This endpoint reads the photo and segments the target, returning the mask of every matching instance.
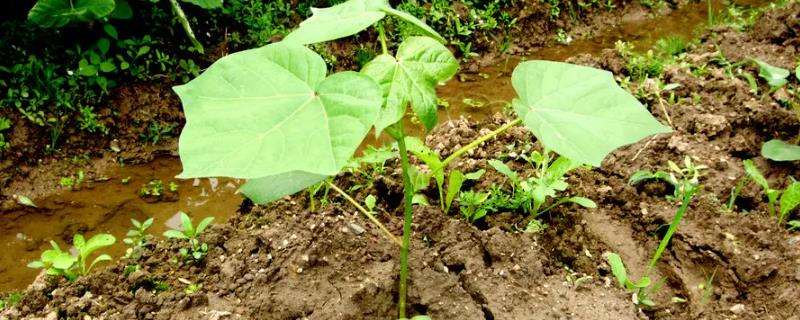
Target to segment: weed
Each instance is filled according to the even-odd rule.
[[[171,239],[185,240],[189,245],[189,247],[180,248],[179,252],[184,261],[189,261],[198,262],[202,261],[207,254],[208,250],[208,245],[200,241],[199,237],[214,219],[213,217],[206,217],[195,227],[192,223],[191,219],[185,212],[179,212],[180,218],[182,222],[182,230],[172,229],[164,232],[164,236]]]
[[[459,208],[461,213],[464,218],[471,222],[474,222],[486,216],[488,210],[483,204],[488,200],[490,193],[480,192],[466,191],[459,194]]]
[[[11,128],[12,124],[10,120],[4,117],[0,117],[0,153],[10,147],[10,143],[6,140],[2,132],[6,130]]]
[[[85,181],[85,175],[83,170],[79,170],[76,175],[65,177],[61,177],[59,183],[61,186],[72,190],[80,189],[81,184]]]
[[[172,132],[177,126],[177,124],[164,124],[158,121],[152,121],[148,126],[146,132],[140,135],[140,140],[149,142],[153,145],[157,144],[166,136],[171,136]]]
[[[774,189],[770,187],[769,183],[754,163],[749,159],[743,161],[746,176],[740,179],[736,187],[732,190],[730,199],[728,203],[728,208],[732,209],[737,195],[741,189],[749,182],[753,182],[761,187],[767,199],[768,208],[770,216],[778,218],[778,223],[781,224],[800,203],[800,182],[795,181],[792,177],[788,186],[785,190]],[[779,209],[776,209],[776,205],[779,205]]]
[[[660,171],[653,172],[642,170],[635,172],[629,179],[629,184],[634,185],[652,179],[664,181],[670,184],[673,188],[673,195],[666,197],[672,201],[681,200],[686,193],[694,193],[699,186],[699,182],[700,178],[703,174],[703,170],[709,168],[704,165],[695,165],[690,157],[686,155],[683,162],[684,167],[682,168],[672,161],[668,161],[668,165],[669,171]]]
[[[0,300],[0,310],[1,310],[14,307],[20,303],[24,297],[22,293],[18,292],[11,292],[7,294],[1,299]]]
[[[133,227],[129,229],[123,242],[130,247],[126,251],[125,259],[126,258],[136,261],[140,257],[145,246],[152,240],[153,236],[147,233],[147,229],[151,227],[153,222],[153,218],[150,218],[142,222],[137,221],[139,220],[131,219]]]
[[[633,300],[635,304],[640,304],[649,307],[655,306],[655,302],[651,299],[652,293],[656,292],[661,286],[659,283],[663,284],[663,280],[653,284],[649,276],[643,276],[637,281],[632,280],[629,276],[622,260],[618,254],[609,252],[604,255],[611,268],[612,273],[620,285],[621,286],[633,294]]]
[[[523,178],[505,164],[497,160],[490,160],[488,164],[508,178],[512,188],[511,193],[513,206],[521,208],[526,213],[535,217],[545,213],[557,206],[566,203],[574,203],[587,208],[595,208],[596,204],[591,199],[575,196],[571,197],[565,196],[558,196],[558,193],[563,192],[569,187],[565,177],[568,172],[579,167],[581,165],[562,156],[554,159],[549,151],[542,152],[533,151],[529,157],[523,156],[535,168],[532,176],[528,178]]]
[[[98,256],[87,266],[90,256],[96,251],[104,247],[111,246],[117,241],[112,235],[106,234],[98,234],[86,241],[82,235],[76,234],[73,238],[73,245],[77,252],[76,256],[71,255],[68,251],[62,251],[55,241],[50,241],[52,248],[43,252],[40,259],[27,264],[28,268],[45,269],[48,275],[62,276],[73,282],[78,277],[88,274],[97,263],[112,260],[111,256],[107,254],[102,254]]]

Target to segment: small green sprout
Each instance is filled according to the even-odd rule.
[[[740,180],[732,192],[731,199],[728,206],[732,208],[732,205],[740,189],[750,181],[754,182],[761,187],[767,198],[769,214],[773,217],[777,215],[779,224],[783,224],[783,222],[789,215],[800,203],[800,183],[792,178],[788,187],[783,190],[774,189],[770,187],[769,183],[752,160],[748,159],[743,162],[744,168],[747,176]],[[780,206],[776,210],[776,205]]]
[[[75,176],[61,177],[59,183],[63,187],[73,190],[78,189],[85,179],[85,175],[83,170],[79,170]]]
[[[374,195],[370,194],[365,198],[364,203],[366,207],[369,212],[374,213],[374,211],[376,207],[376,198]]]
[[[181,248],[180,253],[184,260],[188,260],[192,259],[196,262],[201,261],[206,255],[208,251],[208,244],[200,242],[199,237],[214,219],[213,217],[206,217],[195,227],[192,223],[191,219],[185,212],[179,212],[182,223],[182,230],[173,229],[165,231],[163,235],[168,238],[173,239],[186,240],[190,246],[189,248]]]
[[[130,219],[133,226],[127,233],[127,237],[122,241],[130,247],[126,251],[125,258],[136,260],[141,256],[141,250],[152,240],[152,235],[147,233],[147,229],[151,227],[153,222],[153,218],[149,218],[142,223],[135,219]]]
[[[766,81],[770,87],[770,91],[774,91],[779,89],[787,84],[788,82],[787,78],[789,77],[790,71],[782,68],[773,66],[765,62],[758,59],[751,59],[759,68],[759,76]]]
[[[22,301],[23,295],[22,293],[18,292],[12,292],[7,294],[4,298],[0,299],[0,310],[16,306],[17,305]]]
[[[87,266],[90,256],[99,249],[113,245],[117,241],[111,234],[99,234],[94,236],[87,241],[82,235],[76,234],[73,238],[73,245],[78,252],[77,256],[73,256],[67,251],[63,251],[55,241],[50,241],[52,249],[44,251],[41,255],[40,260],[29,263],[27,267],[39,269],[45,269],[49,275],[59,276],[63,276],[72,282],[79,277],[88,274],[95,265],[100,262],[110,261],[113,259],[107,254],[102,254],[98,256]]]
[[[184,289],[184,291],[187,295],[191,295],[197,293],[202,289],[203,285],[199,283],[192,283],[190,280],[182,278],[178,278],[178,281],[188,286]]]
[[[632,280],[629,276],[622,260],[618,254],[609,252],[604,255],[611,268],[612,273],[622,287],[633,294],[633,300],[635,304],[640,304],[649,307],[655,306],[655,302],[649,297],[656,291],[661,287],[658,283],[653,284],[649,276],[643,276],[637,281]],[[664,283],[660,280],[659,283]]]
[[[179,187],[179,185],[173,181],[170,181],[168,187],[168,189],[169,191],[174,193],[178,191]]]

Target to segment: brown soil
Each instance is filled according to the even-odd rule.
[[[676,132],[647,139],[611,154],[599,170],[582,169],[569,176],[570,192],[591,198],[598,204],[597,210],[564,205],[543,218],[549,227],[537,235],[511,231],[528,219],[517,213],[500,213],[475,226],[432,207],[416,207],[411,262],[410,305],[413,312],[443,319],[799,319],[795,310],[800,297],[800,235],[786,231],[769,217],[761,191],[749,185],[730,213],[722,207],[743,171],[741,161],[752,157],[775,187],[784,186],[791,176],[800,176],[796,163],[772,163],[758,156],[761,143],[773,138],[792,138],[800,129],[798,119],[781,105],[777,94],[753,94],[745,80],[729,77],[713,62],[716,46],[731,60],[755,57],[786,68],[791,67],[800,44],[797,21],[800,7],[797,3],[764,16],[750,34],[717,29],[687,54],[693,65],[707,64],[708,74],[696,76],[686,67],[667,69],[665,81],[682,85],[674,92],[681,99],[666,106]],[[72,283],[41,277],[28,289],[20,306],[1,314],[13,318],[191,319],[385,319],[395,317],[399,249],[386,240],[345,202],[337,200],[322,210],[309,211],[306,197],[299,195],[266,207],[243,204],[240,213],[225,224],[217,224],[203,237],[211,249],[204,263],[195,266],[171,261],[180,245],[165,240],[150,248],[139,261],[124,261]],[[642,275],[662,233],[678,207],[663,197],[672,190],[658,183],[630,187],[626,180],[636,169],[663,169],[667,160],[679,161],[686,155],[709,167],[702,179],[703,191],[696,197],[653,276],[666,278],[665,286],[655,295],[656,308],[638,309],[631,301],[631,296],[617,286],[603,257],[603,252],[619,252],[634,277]],[[359,190],[358,199],[369,193],[377,195],[382,220],[395,235],[401,233],[400,176],[396,161],[389,161],[386,175],[377,179],[373,188]],[[458,120],[442,124],[427,139],[427,144],[446,155],[485,132],[509,120],[499,115],[480,123]],[[452,165],[466,171],[487,167],[486,161],[508,153],[507,146],[535,140],[523,128],[514,128]],[[599,54],[574,57],[573,62],[609,69],[619,76],[627,75],[624,60],[611,50]],[[503,182],[499,174],[489,169],[477,188]],[[178,279],[203,284],[199,293],[185,294],[186,284]],[[139,263],[143,269],[125,277],[123,269],[127,263]],[[342,175],[335,182],[345,188],[357,182],[351,175]],[[593,279],[578,286],[565,279],[587,275]],[[651,111],[666,123],[666,118],[651,98]],[[648,84],[631,87],[631,91],[648,90]],[[525,173],[522,159],[512,164]],[[685,303],[670,302],[673,297],[687,299]],[[701,288],[710,278],[711,290]],[[762,82],[759,93],[768,91]]]

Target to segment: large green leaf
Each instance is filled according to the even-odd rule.
[[[671,132],[670,128],[663,125],[651,116],[643,105],[626,91],[618,86],[610,72],[592,68],[564,63],[548,61],[528,61],[520,64],[513,72],[512,83],[519,96],[513,103],[515,109],[526,125],[546,147],[570,159],[582,163],[599,166],[606,155],[617,148],[637,141],[649,135]]]
[[[762,156],[771,160],[778,161],[793,161],[800,160],[800,146],[794,145],[778,139],[774,139],[767,142],[762,145],[761,152]]]
[[[385,128],[401,119],[405,112],[406,106],[410,103],[416,114],[427,128],[431,129],[437,122],[437,101],[435,87],[438,83],[443,82],[451,78],[458,71],[458,63],[450,51],[442,44],[429,37],[411,37],[402,43],[397,50],[397,58],[384,54],[379,56],[365,65],[361,72],[370,76],[380,84],[386,98],[386,103],[376,124],[376,133],[380,133]]]
[[[223,0],[183,0],[184,2],[188,2],[201,7],[205,9],[213,9],[222,7],[223,3]]]
[[[295,171],[272,176],[249,180],[245,184],[240,187],[239,192],[241,192],[255,203],[262,204],[268,203],[277,200],[284,196],[298,192],[325,179],[328,176],[298,171]]]
[[[349,36],[357,33],[367,28],[383,18],[386,14],[381,9],[389,5],[383,0],[349,0],[349,1],[327,8],[311,8],[312,16],[301,23],[298,28],[285,37],[284,41],[300,44],[310,44],[328,41]]]
[[[220,176],[253,179],[299,171],[320,175],[334,175],[346,164],[377,118],[381,103],[380,87],[370,78],[355,72],[338,73],[326,78],[326,69],[322,58],[311,50],[296,44],[277,43],[260,48],[244,51],[227,56],[217,61],[196,79],[175,89],[183,102],[187,121],[179,142],[179,150],[184,169],[181,178]]]
[[[95,251],[101,248],[113,245],[116,241],[115,237],[109,234],[97,234],[91,238],[82,245],[75,244],[75,245],[79,252],[80,256],[84,259],[90,255]]]
[[[423,22],[412,15],[392,8],[386,0],[350,0],[328,8],[311,8],[312,16],[301,23],[298,28],[285,37],[284,41],[302,44],[311,44],[333,40],[353,35],[367,28],[385,17],[387,13],[392,15],[416,27],[424,35],[435,38],[438,42],[445,42],[444,38]]]
[[[49,28],[58,28],[74,21],[89,21],[98,19],[106,16],[113,12],[115,8],[115,0],[39,0],[28,13],[28,19],[32,22],[42,27]]]

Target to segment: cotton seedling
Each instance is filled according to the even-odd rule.
[[[113,260],[109,254],[102,254],[96,257],[89,263],[90,258],[94,252],[102,248],[110,246],[114,244],[116,240],[112,235],[106,234],[99,234],[94,236],[87,241],[82,235],[76,234],[73,238],[73,245],[78,254],[74,256],[67,251],[63,251],[56,242],[50,241],[52,248],[43,252],[40,260],[34,261],[28,264],[29,268],[45,269],[48,275],[63,276],[71,281],[89,273],[97,263]]]
[[[408,254],[411,238],[414,199],[420,183],[413,183],[403,119],[409,107],[428,131],[438,123],[436,85],[448,81],[458,70],[458,61],[448,49],[438,33],[410,14],[393,9],[386,0],[349,0],[331,7],[318,9],[280,42],[222,57],[191,82],[174,88],[181,99],[187,120],[179,141],[179,151],[184,170],[179,178],[214,177],[220,176],[247,179],[240,192],[261,205],[295,193],[341,173],[369,132],[386,133],[397,142],[404,189],[402,242],[400,248],[400,274],[398,286],[398,318],[406,318],[408,282]],[[479,138],[442,160],[445,164],[513,126],[524,123],[545,147],[576,162],[599,166],[605,156],[618,147],[635,142],[647,136],[672,131],[654,119],[636,99],[617,85],[610,72],[552,61],[526,61],[516,66],[511,81],[519,96],[512,104],[519,118]],[[382,53],[364,64],[360,72],[346,71],[329,74],[323,57],[305,46],[353,35],[376,24]],[[391,51],[380,20],[389,15],[413,25],[418,35],[407,37]]]
[[[191,218],[185,212],[179,212],[180,217],[182,224],[182,230],[174,229],[168,230],[163,234],[166,238],[188,241],[189,247],[180,248],[179,251],[184,260],[192,260],[196,262],[202,261],[208,251],[208,245],[200,241],[199,237],[211,223],[215,219],[212,217],[207,217],[198,223],[196,227],[192,224]]]

